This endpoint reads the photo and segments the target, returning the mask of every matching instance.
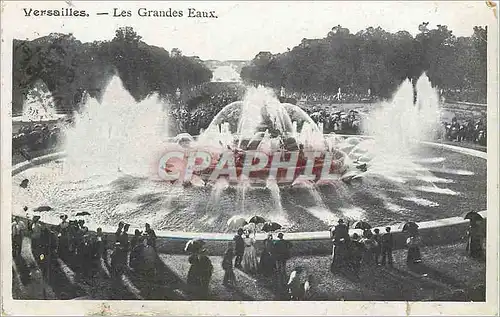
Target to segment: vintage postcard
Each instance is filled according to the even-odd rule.
[[[1,125],[2,315],[21,315],[498,315],[498,3],[490,1],[277,1],[157,1],[1,1]]]

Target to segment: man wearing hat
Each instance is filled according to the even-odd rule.
[[[42,225],[39,221],[40,220],[40,216],[34,216],[32,222],[30,230],[31,232],[31,246],[33,254],[37,260],[39,255],[41,247],[40,243],[41,241]]]
[[[235,243],[235,260],[234,267],[237,268],[241,269],[242,268],[241,264],[245,248],[245,245],[244,240],[242,236],[244,232],[243,228],[239,228],[236,235],[234,236],[233,240]]]
[[[384,265],[386,264],[386,258],[390,267],[393,265],[393,258],[392,254],[394,243],[393,237],[391,231],[391,227],[385,227],[386,233],[383,234],[381,238],[382,254],[381,264]]]
[[[334,240],[338,242],[348,242],[350,237],[349,236],[349,230],[347,225],[345,224],[343,219],[339,219],[338,221],[338,225],[334,227],[333,236]]]
[[[12,251],[13,257],[14,259],[20,256],[25,227],[23,222],[21,221],[19,217],[15,216],[17,217],[14,217],[14,221],[12,224]]]
[[[339,219],[337,224],[331,232],[331,236],[333,240],[332,261],[330,269],[334,273],[336,269],[342,267],[346,261],[346,257],[348,252],[348,248],[347,247],[350,240],[348,226],[345,224],[343,219]]]
[[[119,241],[120,236],[122,232],[124,226],[124,222],[120,221],[118,225],[118,227],[115,233],[116,242],[117,241]]]
[[[276,270],[277,275],[278,287],[282,287],[285,286],[287,277],[286,268],[286,263],[290,256],[290,250],[292,246],[290,242],[284,239],[284,235],[281,231],[278,235],[278,240],[274,242],[274,253],[276,261]]]
[[[69,250],[71,242],[69,231],[69,227],[70,223],[67,221],[68,217],[67,215],[62,215],[60,216],[61,222],[57,228],[59,233],[58,235],[59,239],[59,242],[58,251],[61,258],[61,259],[66,260],[69,253]]]
[[[363,256],[364,249],[364,244],[360,242],[360,238],[358,234],[354,233],[351,240],[350,251],[350,263],[351,269],[355,276],[359,278],[359,273]]]
[[[151,227],[149,223],[146,223],[145,226],[145,234],[147,234],[147,237],[149,241],[148,243],[156,250],[156,241],[157,237],[155,232]]]

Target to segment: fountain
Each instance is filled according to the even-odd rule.
[[[140,176],[151,177],[155,175],[157,161],[166,145],[167,140],[168,122],[163,103],[155,95],[137,103],[133,98],[123,87],[121,80],[115,76],[110,82],[100,103],[90,97],[85,105],[82,112],[75,115],[74,124],[65,130],[65,150],[67,154],[65,166],[72,178],[82,179],[103,174],[115,176],[123,173]]]
[[[154,96],[137,103],[124,88],[117,77],[110,82],[101,103],[90,99],[75,118],[74,125],[66,130],[66,158],[29,169],[14,176],[13,184],[29,177],[29,189],[13,186],[14,212],[21,211],[23,206],[50,205],[53,211],[42,214],[42,220],[57,222],[60,214],[66,213],[71,217],[82,211],[91,212],[86,221],[90,226],[114,225],[122,220],[138,227],[146,221],[157,229],[202,232],[225,232],[233,230],[227,226],[228,219],[258,215],[282,224],[285,231],[310,231],[325,230],[341,217],[358,221],[360,217],[374,225],[435,219],[456,215],[458,203],[462,212],[484,208],[486,203],[485,163],[482,159],[424,145],[420,141],[432,139],[439,116],[439,101],[427,78],[424,74],[417,82],[417,103],[413,103],[413,88],[410,82],[404,82],[391,100],[383,103],[371,113],[364,129],[370,137],[353,136],[347,137],[333,134],[323,135],[321,128],[301,109],[295,105],[280,103],[272,91],[263,87],[249,88],[243,100],[227,105],[201,135],[193,137],[185,134],[172,138],[168,135],[165,105]],[[295,155],[302,159],[289,166],[290,174],[272,164],[292,159]],[[165,181],[164,174],[175,172],[193,177]],[[306,159],[311,152],[317,153],[316,160]],[[179,155],[175,161],[172,152]],[[173,160],[165,159],[167,153]]]
[[[42,80],[37,80],[27,94],[26,98],[23,103],[23,108],[21,116],[16,116],[12,118],[13,126],[13,132],[16,132],[22,125],[30,123],[41,123],[52,124],[65,117],[64,115],[57,115],[55,105],[52,95],[45,84]]]

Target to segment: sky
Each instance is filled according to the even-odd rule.
[[[88,12],[91,17],[85,18],[24,17],[23,8],[44,9],[58,9],[71,7],[64,1],[40,2],[9,1],[3,3],[5,16],[16,23],[16,28],[9,29],[13,37],[19,39],[32,39],[52,33],[70,33],[83,42],[112,39],[117,28],[123,26],[132,26],[146,43],[170,50],[175,47],[180,49],[184,55],[195,55],[203,59],[217,59],[222,60],[235,59],[250,60],[260,51],[282,52],[299,44],[303,38],[323,38],[336,25],[349,28],[352,34],[370,26],[379,27],[391,32],[405,30],[415,35],[418,31],[418,25],[423,22],[429,22],[430,29],[440,23],[446,25],[458,36],[470,36],[475,25],[483,26],[494,19],[491,9],[487,7],[484,1],[455,2],[451,1],[387,1],[383,2],[371,1],[327,1],[311,2],[286,1],[218,2],[172,1],[166,2],[144,1],[142,3],[131,1],[116,2],[72,1],[72,8]],[[137,16],[137,10],[143,6],[150,10],[184,10],[184,18],[149,18]],[[186,17],[188,8],[200,10],[216,11],[218,19],[199,19]],[[132,11],[133,16],[126,18],[115,18],[111,16],[114,8]],[[97,16],[96,12],[110,12],[109,16]]]

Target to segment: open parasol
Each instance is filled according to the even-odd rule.
[[[201,239],[192,239],[187,242],[184,249],[185,252],[195,253],[200,251],[205,244],[205,243],[206,242]]]
[[[260,216],[256,215],[252,217],[251,217],[248,222],[248,223],[252,223],[257,224],[261,223],[263,224],[267,222],[265,218],[264,218]]]
[[[479,213],[475,211],[470,211],[472,212],[468,212],[464,215],[464,219],[466,220],[477,221],[483,220],[483,218]]]
[[[52,210],[52,207],[48,206],[40,206],[36,208],[35,207],[34,211],[37,212],[49,211]]]
[[[85,211],[83,212],[79,212],[75,215],[78,217],[79,216],[86,216],[90,215],[90,213]]]
[[[273,222],[267,222],[263,224],[262,231],[267,232],[272,232],[277,230],[282,229],[282,227],[279,223]]]
[[[236,216],[229,219],[228,218],[227,224],[229,227],[235,229],[243,227],[247,224],[247,222],[245,218],[239,217]]]
[[[414,222],[408,222],[404,224],[402,230],[404,232],[410,232],[418,230],[419,226]]]

